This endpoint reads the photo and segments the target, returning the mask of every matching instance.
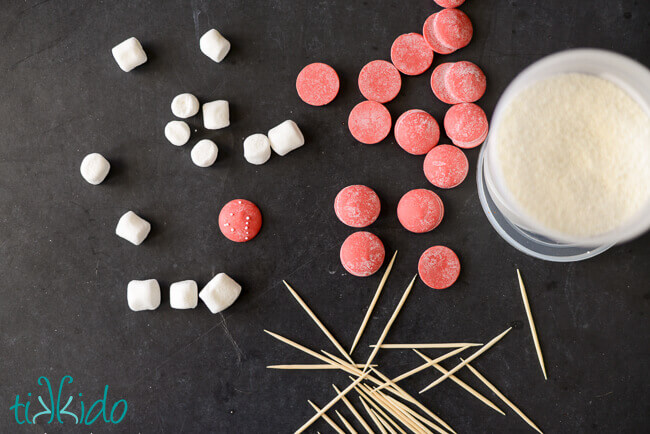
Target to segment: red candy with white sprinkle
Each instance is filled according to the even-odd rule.
[[[368,100],[383,103],[389,102],[395,98],[399,92],[401,87],[401,77],[398,70],[392,63],[382,60],[375,60],[365,65],[360,72],[358,79],[359,88],[363,96]]]
[[[262,224],[262,219],[261,212],[255,204],[247,200],[241,199],[236,199],[227,203],[220,212],[218,219],[219,227],[224,236],[230,240],[236,242],[246,242],[252,240],[260,231]]]
[[[340,83],[339,78],[335,70],[327,64],[321,63],[313,63],[304,67],[299,74],[296,81],[296,87],[299,97],[306,103],[315,106],[322,106],[331,102],[336,96],[339,90]]]
[[[436,228],[442,220],[444,213],[444,208],[441,198],[435,193],[426,189],[416,189],[408,192],[400,199],[397,209],[397,215],[400,222],[404,228],[413,233],[426,233]]]
[[[460,273],[460,263],[456,254],[449,248],[442,246],[435,246],[428,249],[421,255],[418,265],[418,272],[420,277],[427,286],[434,289],[444,289],[450,287],[457,279]]]
[[[418,75],[424,73],[431,65],[433,60],[434,54],[422,35],[415,33],[407,33],[399,36],[392,45],[391,50],[391,61],[398,70],[404,74],[409,75]]]
[[[340,221],[349,226],[359,228],[368,226],[374,222],[380,214],[381,204],[378,195],[370,188],[363,185],[351,185],[341,190],[335,198],[334,207],[335,212]]]
[[[425,158],[423,167],[425,176],[431,184],[437,187],[447,189],[455,187],[462,183],[469,171],[469,165],[466,155],[458,148],[451,145],[439,145],[430,151]]]
[[[406,111],[396,120],[394,132],[396,140],[399,146],[409,153],[415,155],[424,155],[437,145],[440,135],[440,130],[435,118],[425,111],[416,109]]]
[[[364,144],[375,144],[387,137],[391,130],[392,120],[389,111],[380,103],[373,101],[363,101],[355,106],[350,113],[348,120],[348,128],[355,139]]]
[[[465,61],[460,61],[453,64],[447,71],[445,78],[445,84],[451,97],[458,102],[474,102],[481,98],[485,92],[486,88],[486,78],[483,72],[478,66],[471,62]]]
[[[382,242],[377,236],[369,232],[360,231],[352,234],[346,239],[341,247],[340,254],[340,259],[343,266],[350,274],[359,277],[366,277],[371,275],[378,271],[383,263],[385,258],[385,250]]]
[[[433,22],[433,30],[438,41],[442,44],[455,50],[460,49],[468,45],[473,35],[473,29],[472,24],[468,16],[463,12],[457,9],[444,9],[435,14]]]
[[[471,103],[463,103],[452,106],[447,112],[444,119],[444,126],[447,136],[452,140],[454,144],[460,147],[467,148],[478,146],[484,141],[488,131],[488,122],[484,111],[478,105]]]

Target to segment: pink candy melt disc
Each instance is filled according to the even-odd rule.
[[[218,219],[219,227],[223,235],[231,241],[240,242],[246,242],[251,240],[259,233],[262,223],[262,217],[260,211],[256,205],[248,200],[240,199],[236,199],[227,203],[220,212]]]
[[[427,153],[438,143],[440,132],[438,124],[433,116],[422,110],[413,109],[415,110],[409,110],[401,115],[396,122],[394,132],[398,145],[411,154],[416,155],[422,155]]]
[[[340,83],[339,78],[335,70],[331,67],[323,63],[313,63],[304,67],[299,74],[296,81],[296,87],[299,97],[306,103],[315,106],[321,106],[330,103],[336,96],[339,90]]]
[[[379,198],[375,192],[369,187],[362,185],[351,185],[341,190],[335,198],[334,207],[335,212],[340,221],[349,226],[359,228],[368,226],[376,220],[380,213],[381,205]]]
[[[360,72],[358,80],[359,89],[364,97],[369,100],[384,103],[388,102],[395,98],[399,92],[401,87],[401,77],[398,70],[392,63],[382,60],[375,60],[365,65]]]
[[[447,189],[455,187],[464,181],[468,173],[469,165],[467,158],[463,152],[455,146],[447,145],[439,145],[430,151],[427,155],[424,161],[424,172],[426,177],[434,186]]]
[[[352,234],[346,239],[341,247],[340,254],[340,259],[343,266],[350,274],[359,277],[366,277],[371,275],[378,271],[383,263],[385,258],[385,250],[382,242],[377,236],[369,232],[360,231]]]
[[[400,199],[397,209],[397,215],[400,222],[404,228],[411,232],[418,233],[423,233],[428,232],[436,228],[442,220],[444,213],[444,207],[442,201],[438,195],[431,191],[426,189],[416,189],[408,192]]]
[[[348,126],[351,133],[355,139],[364,144],[374,144],[379,142],[385,138],[390,133],[392,121],[389,111],[380,103],[372,101],[363,101],[355,106],[350,113],[348,120]]]
[[[418,265],[418,272],[420,277],[427,286],[434,289],[444,289],[450,287],[457,279],[460,273],[460,263],[456,254],[449,248],[442,246],[435,246],[426,250],[421,256]]]
[[[416,33],[402,34],[395,40],[391,48],[391,61],[399,71],[407,75],[419,75],[426,71],[431,65],[433,60],[434,54],[431,48],[426,42],[422,35]]]

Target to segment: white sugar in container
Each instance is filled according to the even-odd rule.
[[[490,222],[504,239],[519,250],[541,259],[564,262],[581,260],[597,255],[613,245],[639,235],[650,228],[650,71],[640,64],[622,55],[596,49],[580,49],[561,52],[547,57],[533,64],[520,73],[501,96],[492,118],[490,132],[481,152],[477,176],[481,204]]]

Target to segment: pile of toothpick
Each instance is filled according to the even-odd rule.
[[[367,433],[375,433],[371,423],[382,434],[406,434],[406,430],[416,433],[456,433],[451,426],[396,383],[428,368],[433,368],[443,374],[419,392],[424,393],[447,379],[451,380],[496,412],[506,415],[501,409],[486,397],[454,375],[463,368],[467,368],[504,403],[538,432],[542,432],[530,419],[477,370],[470,363],[493,346],[509,332],[511,327],[490,340],[487,344],[471,343],[383,344],[387,335],[409,295],[417,277],[412,279],[387,323],[379,339],[365,363],[355,363],[351,356],[369,320],[394,264],[397,253],[396,251],[380,282],[349,352],[345,350],[293,288],[284,280],[285,285],[292,295],[335,347],[343,358],[322,350],[317,352],[275,333],[265,330],[271,336],[319,360],[325,364],[279,365],[267,366],[271,369],[295,369],[299,370],[336,369],[350,374],[351,383],[342,390],[333,385],[336,396],[321,408],[309,400],[316,413],[298,429],[296,434],[304,431],[321,417],[338,433],[357,433],[352,424],[338,410],[334,411],[347,432],[326,413],[336,404],[341,401]],[[413,349],[425,363],[392,379],[381,373],[377,365],[372,363],[380,349]],[[546,372],[523,282],[517,269],[520,288],[539,360],[545,379]],[[473,347],[479,348],[450,370],[446,370],[439,363]],[[432,359],[417,350],[426,348],[453,349],[442,356]],[[346,395],[353,390],[358,394],[360,403],[370,422],[354,407]]]

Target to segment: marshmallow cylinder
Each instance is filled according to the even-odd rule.
[[[271,147],[278,155],[283,156],[292,151],[304,145],[304,137],[296,123],[291,120],[287,120],[268,131],[268,136]]]
[[[99,185],[106,177],[110,170],[110,163],[100,153],[90,153],[82,161],[80,168],[81,175],[87,182],[93,185]]]
[[[171,107],[172,112],[176,117],[185,119],[193,116],[197,114],[200,108],[199,100],[193,95],[189,93],[184,93],[179,95],[178,95],[172,100]]]
[[[112,48],[112,54],[119,66],[123,71],[128,72],[147,61],[147,56],[140,43],[135,37],[131,37]]]
[[[229,113],[229,105],[227,101],[223,100],[217,100],[203,104],[203,116],[204,128],[213,130],[220,129],[230,126]]]
[[[224,273],[219,273],[200,291],[199,296],[213,314],[219,313],[232,305],[240,295],[241,291],[241,286],[234,280]]]
[[[207,139],[203,139],[198,142],[193,148],[191,152],[191,158],[194,164],[198,166],[203,168],[211,166],[216,161],[218,154],[218,148],[216,144],[212,141]]]
[[[186,281],[175,282],[170,285],[170,306],[175,309],[195,309],[198,303],[198,288],[197,283],[193,280],[184,280]]]
[[[263,134],[253,134],[245,139],[243,144],[244,150],[244,158],[250,163],[256,165],[261,165],[268,161],[272,152],[270,142],[267,136]]]
[[[190,137],[190,129],[187,123],[183,121],[178,121],[174,120],[167,123],[165,127],[164,133],[167,140],[175,146],[182,146],[187,143]]]
[[[200,38],[200,49],[204,54],[217,63],[221,62],[229,52],[231,45],[229,41],[225,38],[215,29],[211,29]]]
[[[128,283],[127,290],[127,300],[129,308],[134,311],[153,310],[157,309],[159,307],[161,300],[161,293],[159,284],[156,279],[151,279],[147,280],[133,280]]]
[[[140,217],[132,211],[129,211],[120,218],[116,228],[116,234],[135,245],[140,245],[149,234],[151,227],[150,223]]]

